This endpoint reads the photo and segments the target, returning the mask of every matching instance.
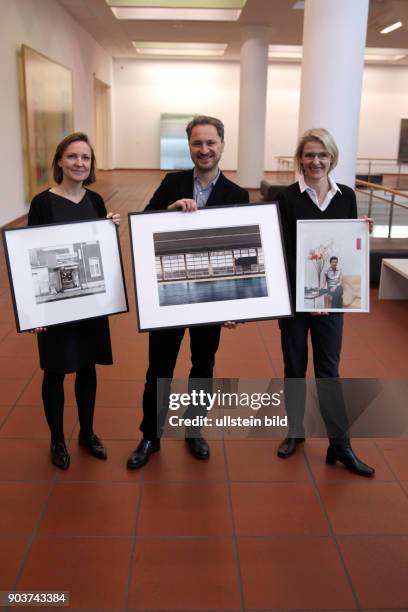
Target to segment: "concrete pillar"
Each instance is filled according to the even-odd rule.
[[[245,188],[258,188],[264,174],[264,155],[265,141],[267,85],[269,28],[260,26],[247,26],[242,29],[242,39],[240,65],[240,96],[239,119],[238,158],[238,183]]]
[[[335,180],[354,187],[357,151],[360,107],[368,10],[369,0],[306,0],[305,5],[303,33],[303,54],[299,121],[299,135],[309,128],[323,127],[331,132],[339,148],[339,163],[333,174]]]

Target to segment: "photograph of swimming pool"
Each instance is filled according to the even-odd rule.
[[[169,306],[262,297],[268,296],[260,226],[255,224],[230,227],[218,227],[189,230],[153,233],[157,284],[160,306]]]
[[[204,207],[190,214],[179,211],[147,211],[129,214],[129,225],[138,327],[140,331],[200,325],[218,324],[227,321],[253,321],[291,316],[293,311],[289,292],[287,268],[283,246],[278,206],[273,202]]]

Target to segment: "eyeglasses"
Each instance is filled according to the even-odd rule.
[[[329,160],[331,156],[330,155],[329,153],[325,152],[311,153],[313,152],[308,152],[304,154],[303,153],[303,157],[308,160],[313,160],[317,156],[318,160],[325,161]]]

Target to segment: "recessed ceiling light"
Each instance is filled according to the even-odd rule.
[[[219,57],[223,56],[227,47],[227,44],[215,43],[186,43],[164,42],[143,42],[133,41],[133,45],[134,45],[138,54],[146,56],[184,56]]]
[[[399,21],[381,30],[380,33],[385,34],[389,33],[399,28],[403,25],[401,21]]]
[[[269,45],[268,54],[269,59],[279,59],[294,60],[298,60],[302,58],[302,46],[292,45]]]
[[[242,10],[228,9],[210,9],[188,8],[168,8],[118,7],[111,7],[111,10],[117,19],[130,20],[166,20],[189,21],[217,21],[221,22],[232,21],[237,21],[241,14]]]
[[[247,0],[106,0],[107,4],[112,7],[123,7],[164,8],[189,8],[200,9],[204,8],[221,9],[242,9],[245,5]]]
[[[405,49],[379,48],[366,48],[364,59],[369,62],[395,62],[407,57],[407,53]],[[268,55],[269,59],[294,61],[302,59],[302,46],[290,45],[269,45]]]
[[[398,61],[402,59],[407,56],[407,52],[403,49],[383,48],[366,48],[365,55],[365,61],[387,62]]]

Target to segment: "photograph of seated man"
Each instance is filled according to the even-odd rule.
[[[330,264],[323,277],[324,288],[320,292],[320,294],[326,294],[330,302],[325,305],[330,308],[343,308],[343,276],[342,271],[338,266],[338,257],[332,255],[329,262]]]

